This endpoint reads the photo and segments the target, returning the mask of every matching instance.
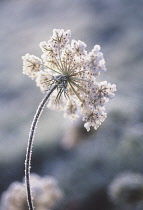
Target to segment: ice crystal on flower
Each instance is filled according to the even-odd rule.
[[[41,178],[41,177],[36,174],[32,174],[31,177],[31,181],[33,194],[36,199],[34,201],[35,206],[37,210],[49,210],[63,197],[63,193],[59,187],[57,182],[53,177],[47,176]],[[9,187],[2,195],[1,200],[1,204],[2,210],[23,210],[27,209],[27,202],[25,188],[23,182],[13,182]]]
[[[136,209],[134,205],[135,204],[137,204],[142,203],[143,206],[143,176],[143,175],[139,173],[135,173],[127,171],[119,174],[115,177],[111,183],[108,188],[108,193],[112,201],[119,204],[125,204],[130,205],[135,208],[132,209],[135,209]],[[131,209],[133,208],[129,208]]]
[[[42,92],[49,91],[53,84],[57,84],[57,88],[49,99],[48,103],[48,107],[52,109],[61,110],[65,112],[64,116],[74,119],[78,117],[81,113],[83,116],[83,121],[85,121],[85,128],[89,131],[92,125],[96,130],[106,117],[105,109],[104,107],[107,102],[112,99],[116,90],[116,85],[112,85],[106,81],[102,82],[97,82],[96,77],[100,75],[101,72],[105,72],[106,70],[105,62],[103,54],[99,45],[95,45],[91,52],[87,53],[86,48],[86,44],[79,40],[72,40],[70,45],[69,40],[71,34],[70,30],[65,31],[62,29],[54,29],[53,34],[47,42],[45,41],[40,43],[40,47],[43,53],[41,59],[33,55],[26,54],[26,55],[22,57],[23,61],[23,73],[27,75],[36,81],[37,86],[39,86]]]
[[[38,72],[40,71],[41,63],[42,65],[42,60],[39,58],[33,55],[27,54],[24,56],[22,56],[23,62],[23,73],[27,75],[33,79],[35,79],[37,75],[37,71]]]

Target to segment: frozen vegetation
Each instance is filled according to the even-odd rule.
[[[21,73],[22,69],[22,65],[21,56],[29,52],[37,56],[40,56],[38,43],[42,40],[48,40],[53,28],[71,29],[72,35],[76,40],[80,39],[86,43],[90,52],[93,46],[98,43],[102,46],[108,72],[103,74],[100,79],[116,84],[118,89],[116,96],[106,107],[108,113],[108,117],[98,130],[87,133],[80,120],[72,124],[67,120],[58,112],[52,111],[45,109],[41,118],[36,134],[35,144],[33,149],[32,172],[39,174],[41,176],[52,176],[59,182],[59,187],[63,193],[63,198],[55,209],[60,210],[66,209],[73,210],[93,210],[97,209],[106,210],[143,210],[143,201],[142,188],[135,183],[142,182],[143,169],[142,165],[143,161],[143,108],[142,104],[143,78],[142,68],[143,64],[143,54],[142,39],[143,29],[142,25],[143,21],[143,1],[139,0],[135,1],[125,0],[109,0],[105,1],[101,0],[81,0],[71,1],[61,0],[57,1],[53,0],[44,0],[6,1],[0,0],[0,23],[1,27],[0,34],[0,44],[1,48],[0,53],[0,110],[1,114],[0,125],[1,130],[0,135],[0,193],[10,189],[10,183],[18,181],[21,183],[24,175],[24,163],[29,127],[38,104],[43,96],[33,82]],[[111,189],[119,193],[122,186],[125,187],[125,192],[129,193],[129,197],[121,196],[116,199],[112,196]],[[133,187],[129,187],[130,181],[132,179]]]

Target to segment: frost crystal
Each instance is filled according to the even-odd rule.
[[[84,127],[89,131],[92,125],[96,130],[106,117],[104,104],[114,97],[114,93],[116,90],[116,85],[112,85],[106,81],[102,82],[97,82],[96,77],[102,72],[106,71],[105,61],[103,55],[100,50],[101,49],[99,45],[95,45],[92,51],[88,53],[85,49],[87,44],[79,40],[72,40],[70,45],[69,40],[71,34],[70,30],[65,31],[62,29],[54,29],[53,34],[48,42],[41,42],[40,47],[43,53],[41,59],[33,55],[26,54],[26,55],[22,57],[23,61],[23,73],[27,75],[36,81],[37,86],[39,86],[42,92],[49,91],[53,84],[57,84],[57,88],[49,99],[48,104],[49,108],[57,110],[61,110],[65,112],[64,116],[69,118],[76,119],[81,113],[83,116],[83,121],[85,121]]]
[[[143,207],[143,175],[139,173],[135,173],[127,171],[119,174],[113,180],[109,186],[108,190],[108,194],[109,194],[111,200],[116,203],[121,204],[131,205],[132,207],[136,207],[133,205],[135,204],[139,204],[141,201]],[[139,209],[143,209],[143,208],[141,208]],[[137,208],[133,208],[135,209]]]
[[[48,176],[46,176],[42,178],[39,176],[35,174],[31,174],[31,181],[33,194],[35,198],[34,203],[37,210],[49,210],[63,197],[63,193],[58,186],[58,184],[56,180],[52,177]],[[13,182],[9,187],[2,195],[1,200],[1,204],[2,210],[23,210],[27,209],[27,202],[25,188],[23,183],[21,182]]]

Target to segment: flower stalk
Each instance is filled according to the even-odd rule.
[[[45,105],[47,102],[47,101],[54,90],[56,89],[57,85],[58,84],[54,84],[43,99],[38,107],[38,108],[32,122],[30,131],[29,136],[27,150],[25,164],[25,179],[27,195],[27,200],[29,208],[29,210],[33,210],[34,208],[32,199],[32,195],[30,181],[30,175],[31,163],[32,149],[34,140],[34,136],[38,121]]]

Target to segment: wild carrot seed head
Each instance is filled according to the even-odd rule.
[[[40,43],[40,47],[43,53],[41,59],[35,56],[27,54],[22,57],[23,61],[23,73],[35,80],[37,84],[40,88],[43,93],[49,90],[53,84],[57,84],[57,88],[53,93],[52,97],[49,98],[48,105],[49,108],[59,110],[63,110],[66,114],[63,116],[68,116],[73,119],[77,118],[80,112],[83,116],[83,121],[87,122],[84,124],[85,128],[89,131],[92,125],[96,130],[106,117],[104,105],[110,99],[114,97],[114,93],[116,90],[116,85],[112,85],[106,81],[97,83],[96,78],[100,73],[106,71],[105,61],[103,55],[100,50],[101,49],[99,45],[95,45],[91,52],[87,53],[86,48],[86,44],[79,40],[72,40],[70,45],[69,40],[71,34],[70,30],[65,31],[62,29],[54,29],[53,34],[50,39],[46,43],[45,41]]]

